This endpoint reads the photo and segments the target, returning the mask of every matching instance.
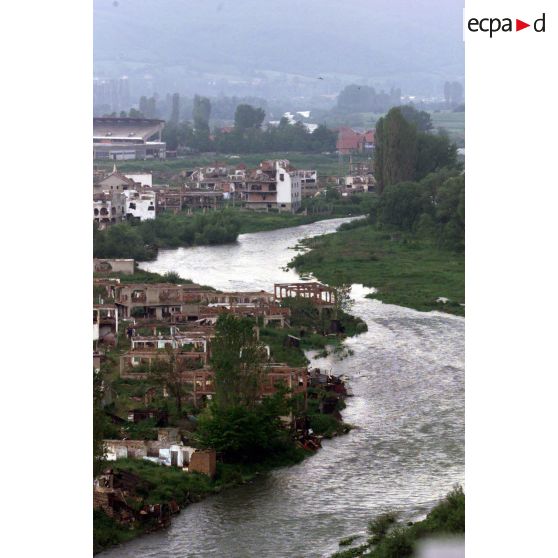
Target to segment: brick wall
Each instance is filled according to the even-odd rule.
[[[203,451],[197,451],[192,454],[188,468],[189,472],[198,472],[206,475],[212,478],[216,473],[216,452],[213,450],[205,450]]]

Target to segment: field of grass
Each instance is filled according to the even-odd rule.
[[[439,310],[463,316],[466,309],[461,305],[464,301],[464,255],[436,248],[431,242],[408,238],[402,234],[379,231],[373,224],[309,239],[303,243],[312,249],[308,252],[296,256],[291,264],[301,273],[312,273],[319,279],[331,285],[339,285],[343,283],[359,283],[379,290],[374,296],[383,302],[412,308],[422,311]],[[435,302],[440,297],[448,298],[449,302],[445,304]]]
[[[289,152],[271,153],[237,155],[217,154],[196,154],[174,159],[137,161],[121,161],[116,163],[119,171],[124,172],[152,172],[154,176],[154,182],[165,182],[171,175],[176,174],[184,170],[212,164],[217,161],[224,162],[232,166],[236,165],[242,162],[250,168],[256,168],[261,161],[271,159],[288,159],[295,168],[302,169],[316,169],[319,175],[337,175],[339,167],[338,156],[334,154],[320,154]],[[112,170],[115,161],[94,161],[94,169]],[[356,155],[353,159],[357,159]]]
[[[435,112],[431,113],[431,117],[434,128],[436,129],[440,127],[447,130],[451,139],[457,143],[458,147],[462,147],[465,136],[465,112],[460,112],[442,111],[440,112]]]

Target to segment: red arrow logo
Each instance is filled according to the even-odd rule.
[[[524,29],[531,26],[530,25],[530,24],[523,22],[522,20],[516,19],[516,31],[519,31]]]

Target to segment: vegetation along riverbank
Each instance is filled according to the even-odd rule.
[[[94,258],[132,258],[139,261],[148,261],[156,258],[159,249],[222,244],[236,242],[239,234],[266,231],[312,223],[324,219],[364,214],[369,210],[373,203],[374,196],[369,194],[359,194],[344,198],[331,188],[319,199],[306,199],[302,211],[296,214],[288,213],[243,211],[232,207],[206,213],[199,212],[192,215],[185,212],[174,214],[164,214],[152,220],[119,223],[103,230],[94,227]]]
[[[337,232],[305,240],[302,244],[311,250],[296,256],[290,265],[303,274],[311,273],[320,280],[332,285],[359,283],[376,288],[377,292],[370,296],[386,302],[425,311],[438,310],[464,316],[464,176],[457,170],[444,170],[427,176],[419,182],[404,182],[387,186],[377,203],[366,218],[342,225]]]
[[[424,520],[413,523],[401,524],[396,513],[388,512],[380,515],[370,522],[368,526],[368,539],[362,544],[357,543],[362,538],[358,535],[346,538],[340,541],[339,546],[344,547],[355,545],[335,553],[331,558],[408,558],[414,555],[416,548],[421,541],[439,538],[459,537],[462,542],[465,531],[465,495],[461,487],[456,487],[438,504],[431,511]]]
[[[289,317],[279,324],[263,320],[265,315],[236,314],[233,308],[216,314],[215,325],[196,323],[174,325],[145,316],[142,309],[118,324],[117,335],[108,335],[98,353],[99,364],[94,376],[94,466],[95,480],[94,547],[97,552],[145,533],[168,526],[172,516],[185,506],[226,488],[248,482],[276,467],[296,464],[319,448],[322,440],[350,431],[341,416],[346,390],[342,380],[314,369],[308,373],[305,350],[321,350],[342,346],[343,338],[366,331],[366,324],[349,314],[346,298],[340,290],[334,307],[319,308],[309,300],[297,297],[284,299],[273,311]],[[111,275],[105,279],[96,274],[93,295],[97,306],[107,308],[127,302],[114,289],[114,279],[121,279],[122,288],[138,288],[147,283],[170,297],[176,288],[188,294],[189,302],[202,296],[211,299],[228,294],[193,284],[173,273],[163,275],[140,271],[137,276]],[[171,444],[179,453],[192,451],[187,470],[177,462],[162,463],[162,456],[169,446],[162,444],[172,436]],[[215,469],[210,464],[203,474],[193,466],[192,456],[196,454],[214,456]],[[165,341],[183,343],[178,349],[161,348]],[[199,390],[207,386],[212,396],[199,395]],[[198,313],[210,312],[210,308],[201,303]],[[200,365],[205,353],[209,356],[209,366]],[[210,350],[200,344],[200,339],[206,340]],[[103,323],[112,328],[109,316]]]

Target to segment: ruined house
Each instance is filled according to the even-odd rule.
[[[118,312],[116,306],[111,304],[94,304],[93,309],[93,339],[94,349],[96,350],[100,344],[104,344],[114,346],[117,344],[118,334]]]
[[[170,319],[172,315],[176,313],[188,315],[188,320],[198,320],[200,304],[202,300],[200,291],[202,290],[200,286],[191,284],[181,285],[175,285],[168,283],[159,283],[157,284],[123,284],[116,286],[114,290],[115,302],[123,318],[133,317],[163,320]]]
[[[300,207],[302,195],[301,196],[302,181],[301,176],[295,173],[288,160],[279,160],[277,161],[263,161],[257,169],[247,172],[245,181],[234,187],[236,193],[246,209],[263,211],[296,212]]]
[[[285,299],[300,297],[310,301],[319,308],[331,308],[335,307],[337,301],[336,296],[336,289],[315,281],[310,282],[285,283],[274,285],[274,296],[276,301],[280,302]]]
[[[134,274],[135,268],[135,263],[134,259],[110,258],[102,258],[104,259],[93,258],[93,269],[94,273],[122,273],[128,275]]]

